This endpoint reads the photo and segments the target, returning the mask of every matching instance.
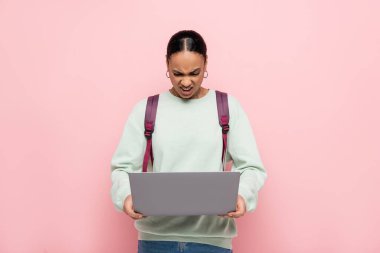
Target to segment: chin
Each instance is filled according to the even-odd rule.
[[[201,91],[201,87],[196,87],[198,88],[193,87],[193,92],[189,95],[187,96],[183,94],[181,88],[177,87],[175,88],[176,92],[180,98],[181,97],[183,99],[190,99],[195,98],[193,97],[197,95],[195,94],[197,94]]]

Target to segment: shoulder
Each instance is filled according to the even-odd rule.
[[[133,122],[138,122],[139,125],[143,125],[143,123],[145,116],[145,110],[147,102],[148,97],[143,97],[145,98],[141,98],[134,103],[131,110],[128,116],[128,120],[126,121]]]
[[[234,125],[236,121],[237,121],[241,114],[244,114],[244,110],[242,107],[241,103],[237,97],[233,94],[227,93],[228,95],[228,104],[229,108],[230,124]]]
[[[148,98],[146,97],[140,99],[132,106],[131,115],[131,116],[135,116],[140,115],[143,113],[145,113],[145,109]]]
[[[139,99],[134,105],[132,109],[132,112],[136,113],[140,113],[145,111],[146,106],[148,98],[149,97],[145,97],[140,99]]]
[[[159,101],[163,100],[166,96],[164,95],[167,95],[167,91],[165,91],[163,92],[149,95],[139,99],[132,107],[131,114],[143,116],[145,117],[145,112],[147,104],[148,99],[150,96],[159,95]]]
[[[232,94],[224,91],[220,91],[227,93],[227,97],[229,110],[230,116],[232,117],[237,114],[240,109],[241,111],[241,104],[239,100]]]
[[[234,95],[230,94],[228,94],[228,102],[230,106],[231,104],[231,107],[235,107],[233,108],[240,106],[240,102],[239,101]]]

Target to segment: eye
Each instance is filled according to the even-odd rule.
[[[183,74],[179,73],[173,73],[174,76],[183,76]],[[189,75],[195,76],[199,75],[200,72],[196,72],[198,73],[192,73]]]

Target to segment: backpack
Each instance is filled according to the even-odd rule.
[[[147,140],[145,153],[143,163],[143,172],[147,172],[147,168],[149,159],[150,156],[151,158],[152,165],[154,160],[152,148],[152,134],[154,130],[155,121],[157,108],[159,98],[159,94],[148,97],[147,102],[145,114],[145,120],[144,124],[145,128],[144,134]],[[218,113],[219,123],[222,129],[223,146],[222,157],[222,162],[224,165],[224,157],[226,152],[227,146],[227,134],[229,130],[229,118],[228,97],[226,93],[216,90],[216,98]],[[223,170],[225,170],[225,166],[223,166]]]

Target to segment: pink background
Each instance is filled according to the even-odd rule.
[[[209,62],[209,77],[202,82],[204,87],[226,91],[238,98],[249,115],[269,178],[261,192],[257,210],[237,220],[239,234],[233,245],[235,253],[380,252],[380,214],[380,133],[379,101],[380,65],[380,1],[299,1],[227,1],[223,2],[189,1],[17,1],[1,0],[0,9],[0,252],[14,252],[37,253],[45,252],[70,253],[137,252],[137,235],[131,219],[114,209],[110,196],[110,160],[132,106],[141,98],[170,89],[171,83],[166,77],[165,55],[166,45],[171,35],[182,29],[193,29],[202,34],[208,46]]]

